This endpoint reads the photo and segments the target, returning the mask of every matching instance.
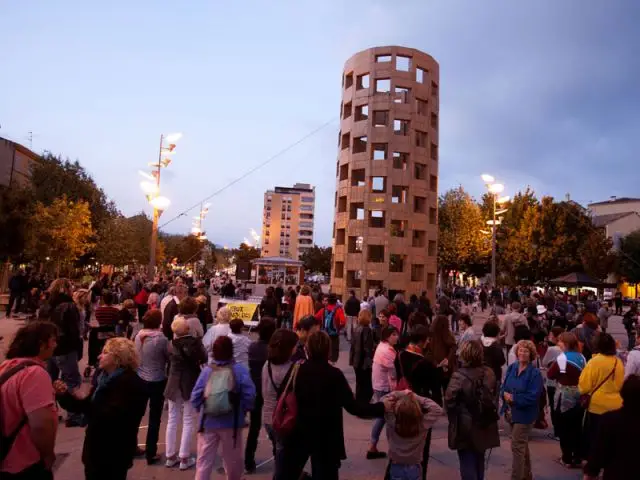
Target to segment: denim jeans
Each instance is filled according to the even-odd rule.
[[[274,464],[274,470],[273,479],[282,478],[283,466],[283,454],[284,446],[282,442],[278,437],[276,432],[271,424],[264,424],[264,427],[270,440],[271,440],[273,446]]]
[[[145,387],[145,407],[149,404],[148,425],[146,439],[146,444],[145,455],[147,459],[151,459],[156,456],[164,402],[164,392],[166,385],[166,379],[159,381],[144,381]]]
[[[82,382],[82,377],[79,370],[78,359],[78,354],[75,350],[65,355],[61,355],[53,357],[53,362],[60,375],[60,379],[65,383],[69,391],[71,391],[81,386]],[[67,419],[72,423],[78,424],[82,424],[84,417],[82,414],[74,413],[68,413]]]
[[[375,446],[378,442],[383,429],[385,424],[385,420],[383,416],[375,419],[373,423],[371,434],[371,444]],[[373,397],[373,402],[380,402],[382,398],[390,392],[374,390]]]
[[[484,480],[484,475],[485,461],[484,452],[480,452],[467,449],[457,451],[459,459],[461,480]]]
[[[421,464],[408,465],[391,463],[389,471],[389,475],[390,480],[420,480],[421,476]]]

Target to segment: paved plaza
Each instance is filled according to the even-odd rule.
[[[384,475],[386,460],[365,460],[372,422],[355,418],[344,412],[344,423],[347,458],[342,464],[340,478],[350,480],[381,479]],[[558,442],[547,437],[548,431],[534,430],[530,444],[535,480],[571,480],[583,478],[577,470],[567,470],[557,463],[560,453]],[[62,422],[58,432],[56,453],[59,457],[56,469],[55,479],[69,480],[83,478],[81,458],[84,430],[77,428],[67,429]],[[459,478],[457,454],[447,447],[447,422],[444,416],[434,427],[428,478],[435,479],[441,478],[454,479]],[[510,479],[511,452],[507,426],[501,424],[501,446],[490,453],[487,480]],[[147,466],[144,459],[138,459],[129,473],[129,480],[172,479],[188,479],[194,477],[194,470],[182,472],[176,469],[168,469],[163,465]],[[273,464],[270,458],[271,445],[263,430],[258,441],[257,463],[262,464],[254,475],[247,475],[248,479],[264,480],[271,479]],[[4,318],[3,313],[0,317],[0,335],[5,337],[0,347],[2,357],[10,337],[24,321]],[[338,365],[354,388],[355,382],[353,371],[348,365],[347,344],[344,340]],[[609,330],[622,345],[626,345],[626,335],[621,323],[621,317],[611,317]],[[483,314],[475,314],[474,319],[475,326],[478,332],[487,317]],[[164,436],[166,421],[166,412],[164,413],[159,448],[161,454],[164,450]],[[146,418],[140,427],[139,442],[143,445],[146,432]],[[386,450],[386,438],[383,433],[379,449]],[[212,478],[226,478],[222,475],[214,474]]]

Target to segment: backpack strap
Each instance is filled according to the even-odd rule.
[[[24,413],[17,427],[5,438],[0,429],[0,436],[3,436],[2,448],[0,451],[0,462],[4,460],[10,452],[15,441],[22,428],[27,424],[28,420],[26,413]],[[31,366],[41,366],[38,362],[31,360],[26,360],[11,368],[4,372],[0,377],[0,399],[1,397],[1,387],[12,377],[24,369]],[[2,425],[1,418],[0,420],[0,428]]]

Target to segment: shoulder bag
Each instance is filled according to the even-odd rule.
[[[583,409],[587,410],[590,404],[592,397],[610,378],[615,377],[615,371],[617,367],[618,360],[616,357],[614,366],[611,372],[591,393],[582,394],[579,398],[579,403]]]
[[[297,376],[301,363],[297,363],[293,365],[291,373],[285,387],[279,397],[273,414],[272,423],[273,429],[279,436],[284,437],[288,436],[293,430],[296,424],[298,409],[297,400],[295,394],[295,386]]]

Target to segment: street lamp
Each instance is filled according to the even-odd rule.
[[[163,211],[167,209],[170,204],[170,199],[160,195],[160,187],[161,169],[168,167],[171,162],[169,155],[173,154],[175,149],[177,140],[183,135],[179,133],[165,135],[163,133],[160,138],[159,154],[157,163],[148,163],[154,169],[149,173],[142,171],[138,171],[146,180],[140,183],[141,188],[145,194],[149,203],[153,208],[153,218],[150,245],[150,253],[148,269],[150,275],[153,277],[155,271],[158,230],[158,221]]]
[[[201,207],[199,215],[193,217],[194,221],[193,221],[191,233],[195,236],[198,240],[203,241],[207,240],[206,232],[202,230],[202,224],[209,210],[211,203],[201,204]]]
[[[492,247],[491,272],[491,281],[494,288],[497,284],[496,273],[496,236],[497,226],[501,224],[501,217],[496,221],[496,215],[501,215],[507,211],[506,207],[497,211],[497,205],[501,205],[509,201],[509,196],[499,197],[499,196],[504,190],[504,185],[500,183],[495,183],[495,179],[492,175],[484,174],[481,177],[492,199],[492,220],[489,220],[485,223],[491,227]]]

